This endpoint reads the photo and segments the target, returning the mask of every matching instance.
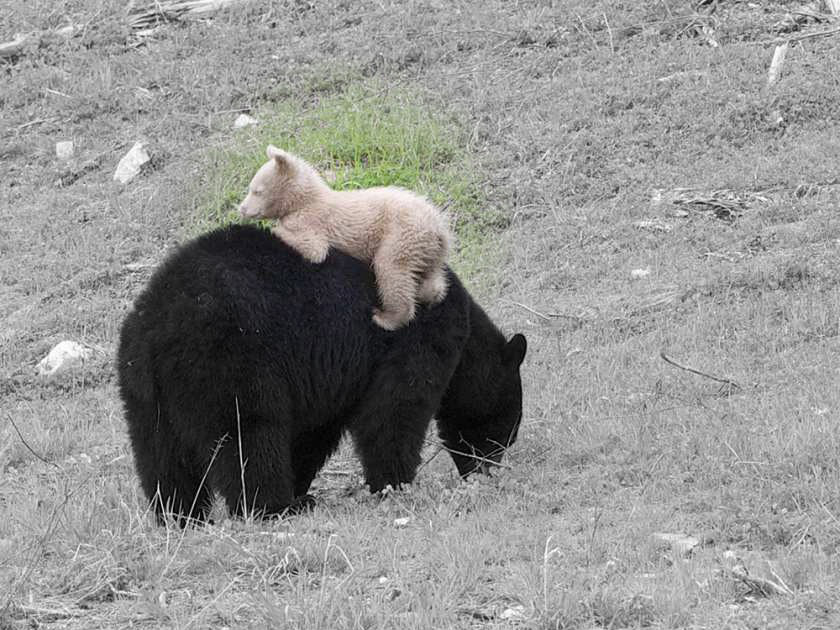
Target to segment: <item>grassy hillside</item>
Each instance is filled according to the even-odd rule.
[[[494,250],[496,232],[507,223],[504,213],[486,208],[485,198],[472,157],[465,146],[465,133],[454,112],[447,114],[424,102],[422,94],[405,89],[390,89],[379,82],[352,75],[328,94],[309,99],[300,94],[266,104],[253,112],[259,122],[231,138],[226,137],[207,151],[206,164],[199,168],[193,196],[194,214],[186,220],[189,235],[223,224],[240,221],[237,208],[255,172],[266,160],[266,146],[274,144],[303,157],[318,168],[336,191],[377,186],[401,186],[424,194],[450,215],[459,244],[451,262],[468,282],[483,283],[499,265]]]
[[[797,2],[383,2],[250,2],[199,19],[174,16],[150,33],[133,32],[122,2],[0,1],[0,41],[35,32],[18,56],[0,60],[0,564],[0,628],[552,628],[840,628],[840,345],[840,217],[840,24],[822,3],[808,12]],[[114,381],[113,351],[121,318],[155,266],[179,240],[224,217],[270,136],[292,144],[347,186],[394,180],[416,186],[452,208],[462,223],[462,267],[476,296],[506,331],[527,334],[524,427],[498,475],[463,484],[433,438],[414,486],[385,496],[369,496],[350,449],[342,449],[315,482],[316,510],[282,522],[218,520],[215,526],[185,531],[156,527],[140,496]],[[35,375],[35,365],[55,343],[68,337],[90,344],[96,352],[81,371],[48,381]],[[146,141],[152,160],[140,177],[122,187],[111,180],[118,160],[138,140]],[[349,145],[387,149],[386,171],[343,151]],[[779,81],[768,86],[767,74],[776,44],[791,39]],[[232,121],[246,111],[262,125],[235,133]],[[76,145],[72,160],[57,160],[54,145],[68,139]],[[682,548],[656,533],[689,535]]]

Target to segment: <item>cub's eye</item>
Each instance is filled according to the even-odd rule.
[[[251,189],[250,193],[256,196],[260,196],[263,194],[263,190],[261,189]]]

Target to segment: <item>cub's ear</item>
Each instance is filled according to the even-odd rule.
[[[266,153],[269,159],[273,159],[281,169],[286,170],[291,168],[292,162],[290,155],[273,145],[268,145]]]
[[[527,345],[526,338],[521,334],[515,334],[505,346],[503,352],[503,364],[518,368],[524,359],[527,349]]]

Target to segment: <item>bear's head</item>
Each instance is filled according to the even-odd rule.
[[[461,476],[466,477],[474,472],[487,472],[501,461],[505,451],[516,439],[522,415],[522,389],[520,368],[527,350],[527,343],[524,335],[516,334],[508,342],[502,337],[485,345],[469,344],[442,401],[438,414],[439,433]]]
[[[260,167],[250,182],[247,195],[239,207],[239,212],[242,217],[252,219],[281,219],[287,215],[318,202],[319,196],[328,188],[315,169],[302,159],[269,144],[267,148],[268,161]]]

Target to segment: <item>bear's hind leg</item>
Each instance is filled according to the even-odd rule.
[[[144,404],[126,399],[126,412],[136,468],[144,492],[155,512],[159,522],[163,523],[168,515],[173,515],[182,528],[191,521],[204,522],[212,500],[199,459],[186,449],[156,406],[143,410]]]
[[[289,445],[284,435],[278,435],[265,430],[266,421],[243,416],[241,423],[243,427],[253,427],[249,432],[244,430],[241,436],[242,450],[241,458],[239,451],[239,438],[235,435],[228,435],[224,444],[220,449],[212,470],[213,487],[224,497],[230,513],[239,516],[255,514],[265,517],[282,514],[294,503],[292,466]]]

